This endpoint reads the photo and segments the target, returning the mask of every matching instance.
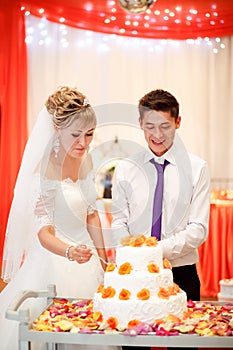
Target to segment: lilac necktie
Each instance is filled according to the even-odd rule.
[[[166,165],[170,163],[166,160],[165,160],[164,164],[160,164],[154,161],[156,160],[152,159],[151,161],[155,166],[156,167],[158,176],[157,181],[157,185],[155,191],[154,197],[153,212],[151,235],[156,237],[159,241],[161,237],[161,230],[162,210],[163,191],[164,181],[164,170],[166,166]]]

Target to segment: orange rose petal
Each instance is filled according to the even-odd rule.
[[[174,323],[180,323],[181,321],[181,319],[176,316],[172,314],[169,314],[166,319],[169,321],[172,321]]]
[[[154,324],[164,324],[165,322],[165,320],[161,319],[155,319],[154,322]]]
[[[103,316],[101,312],[93,312],[92,316],[95,321],[102,322],[103,320]]]

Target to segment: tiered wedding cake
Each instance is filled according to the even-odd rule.
[[[104,275],[104,285],[100,286],[93,299],[93,305],[94,311],[99,311],[103,314],[103,318],[106,320],[112,317],[116,318],[119,327],[127,327],[129,322],[136,320],[151,324],[158,319],[164,319],[171,314],[181,318],[187,306],[187,298],[186,293],[179,288],[173,281],[173,275],[171,270],[171,266],[168,260],[162,258],[162,250],[155,237],[146,237],[142,235],[137,236],[129,236],[122,240],[122,245],[116,249],[116,264],[109,264]]]

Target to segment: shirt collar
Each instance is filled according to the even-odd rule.
[[[165,159],[166,160],[171,164],[176,164],[174,154],[174,143],[171,148],[165,153],[160,157],[156,156],[148,147],[146,151],[145,150],[144,163],[150,162],[152,158],[153,159],[158,163],[160,164],[164,164]]]

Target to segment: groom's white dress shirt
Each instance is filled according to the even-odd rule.
[[[120,161],[116,168],[114,173],[112,193],[112,229],[114,244],[119,246],[121,238],[129,234],[137,235],[142,234],[149,236],[151,235],[153,204],[153,199],[157,181],[157,173],[155,167],[150,161],[153,157],[158,162],[163,163],[166,158],[169,162],[164,171],[164,186],[162,220],[162,230],[160,243],[163,250],[163,256],[167,258],[171,262],[173,267],[178,266],[193,264],[198,261],[198,247],[206,240],[208,233],[208,228],[210,201],[209,185],[210,185],[209,171],[206,161],[194,155],[187,153],[181,141],[176,137],[173,146],[161,157],[157,157],[148,149],[138,154],[126,159]]]

